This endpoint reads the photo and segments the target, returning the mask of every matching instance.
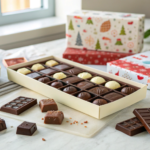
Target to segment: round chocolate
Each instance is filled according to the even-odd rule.
[[[63,86],[64,85],[60,82],[53,82],[51,85],[52,87],[59,88]]]
[[[39,78],[38,81],[45,83],[49,82],[50,80],[50,78],[46,77],[42,77],[44,78]]]
[[[82,92],[78,94],[77,97],[83,99],[83,100],[87,100],[91,98],[91,95],[89,93],[85,92]]]
[[[112,89],[117,89],[118,88],[122,86],[117,82],[115,81],[108,81],[105,85],[105,87]]]
[[[108,102],[106,100],[102,99],[97,99],[93,101],[93,104],[100,105],[98,106],[106,104]]]
[[[110,91],[106,88],[104,87],[95,87],[91,89],[88,91],[98,95],[101,95],[106,93]]]
[[[79,78],[86,79],[93,77],[92,76],[90,73],[86,72],[81,72],[83,73],[79,73],[78,76]]]
[[[71,86],[65,88],[62,90],[66,93],[72,94],[73,93],[77,91],[77,89],[75,87]]]
[[[131,87],[124,87],[121,91],[122,93],[127,94],[127,95],[132,93],[135,92],[135,89]]]

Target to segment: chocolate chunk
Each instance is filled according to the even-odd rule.
[[[77,92],[77,89],[76,88],[72,86],[69,86],[65,88],[64,87],[63,92],[71,94]]]
[[[71,68],[69,65],[64,64],[55,66],[53,67],[55,68],[62,71],[67,69]]]
[[[51,85],[52,87],[59,88],[63,86],[63,83],[59,82],[53,82]]]
[[[91,89],[88,91],[98,95],[101,95],[106,93],[110,91],[106,88],[104,87],[95,87]]]
[[[146,131],[144,127],[140,121],[139,122],[138,118],[134,117],[134,118],[129,119],[119,123],[116,125],[116,129],[130,136],[133,136],[142,132]]]
[[[73,75],[76,75],[84,71],[80,70],[82,69],[77,68],[73,68],[66,71],[67,72]]]
[[[49,68],[47,69],[46,69],[39,71],[41,73],[47,75],[51,75],[57,72],[57,71],[50,68]]]
[[[0,131],[2,131],[6,129],[7,129],[6,125],[4,120],[0,118]]]
[[[44,119],[44,123],[47,124],[61,124],[64,118],[64,115],[62,111],[48,111],[45,116]]]
[[[27,122],[26,121],[22,123],[22,124],[17,127],[17,130],[16,134],[26,135],[30,136],[34,134],[33,133],[37,130],[37,127],[35,123]]]
[[[136,91],[135,90],[135,89],[131,87],[125,87],[120,91],[123,93],[128,95]]]
[[[18,115],[25,111],[33,106],[37,104],[37,99],[30,98],[26,97],[19,97],[2,106],[0,110],[1,111],[13,114]]]
[[[50,78],[46,77],[41,77],[43,78],[39,78],[38,81],[45,83],[46,83],[50,82]]]
[[[82,81],[82,79],[77,77],[70,77],[62,80],[64,81],[64,82],[72,84],[72,83],[76,83],[77,82]]]
[[[123,97],[124,96],[118,93],[113,92],[108,94],[107,94],[103,97],[105,98],[111,100],[109,101],[114,101],[119,99]]]
[[[36,78],[41,76],[41,75],[35,72],[25,75],[31,78]]]
[[[90,88],[94,86],[94,84],[86,81],[85,81],[78,83],[77,86],[78,87],[83,90],[86,89]]]
[[[93,103],[100,106],[101,105],[103,105],[107,103],[107,101],[103,99],[97,99],[93,101]]]
[[[82,92],[78,94],[77,97],[83,99],[83,100],[87,100],[88,101],[91,97],[91,95],[87,92]]]
[[[46,112],[52,110],[58,110],[58,109],[57,105],[53,99],[44,99],[39,102],[40,109],[41,107],[41,112]]]

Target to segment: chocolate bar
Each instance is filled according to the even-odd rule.
[[[116,125],[116,129],[130,136],[133,136],[142,132],[146,131],[144,127],[140,121],[139,122],[138,118],[134,117],[134,118],[129,119],[119,123]]]
[[[22,123],[22,124],[17,127],[17,130],[16,134],[26,135],[30,136],[34,134],[33,133],[37,130],[37,127],[35,123],[27,122],[26,121]]]
[[[1,107],[0,110],[1,111],[13,114],[18,115],[25,111],[33,106],[37,104],[37,99],[31,98],[21,96],[9,102]]]
[[[140,109],[135,109],[133,112],[134,114],[140,121],[148,132],[149,134],[150,132],[150,108],[138,108]]]
[[[4,120],[0,118],[0,131],[2,131],[6,129],[7,129],[6,125]]]

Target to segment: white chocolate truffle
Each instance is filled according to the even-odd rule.
[[[21,68],[17,70],[17,72],[25,75],[31,73],[31,71],[29,69],[25,68]]]
[[[116,89],[120,87],[121,87],[119,83],[115,81],[110,81],[106,83],[105,86],[106,87],[112,89]]]
[[[90,81],[96,84],[100,84],[105,82],[105,79],[101,77],[97,76],[95,77],[93,77]]]
[[[78,77],[83,79],[87,79],[93,76],[91,74],[87,72],[83,72],[83,73],[78,74]]]
[[[46,62],[45,65],[50,66],[48,67],[52,67],[55,66],[59,64],[57,61],[53,60],[50,60]]]
[[[56,73],[53,75],[53,78],[58,79],[58,80],[63,79],[67,77],[64,73],[60,72]]]
[[[34,64],[31,69],[35,71],[41,70],[45,68],[43,65],[39,64]]]

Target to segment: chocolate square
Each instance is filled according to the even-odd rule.
[[[110,91],[108,89],[104,87],[98,87],[100,86],[92,88],[89,90],[88,91],[90,92],[100,96],[101,95],[106,93]]]
[[[0,118],[0,131],[5,130],[7,128],[4,120]]]
[[[72,68],[68,65],[64,64],[61,64],[53,67],[55,68],[62,71],[65,70],[70,69],[68,68]]]
[[[67,83],[71,83],[70,84],[78,82],[84,80],[80,78],[75,76],[76,77],[69,77],[65,79],[61,80]]]
[[[41,76],[41,75],[35,72],[31,73],[30,73],[25,76],[27,76],[31,78],[36,78]]]
[[[76,86],[81,89],[84,90],[90,88],[94,86],[94,84],[86,81],[82,81],[84,82],[79,82]]]
[[[57,72],[57,71],[50,68],[48,68],[46,69],[41,70],[38,72],[46,75],[51,75]]]
[[[76,75],[84,71],[79,68],[73,68],[65,71],[69,73],[69,74]]]
[[[113,92],[108,94],[107,94],[103,97],[111,101],[114,101],[124,97],[124,96],[118,93]]]

